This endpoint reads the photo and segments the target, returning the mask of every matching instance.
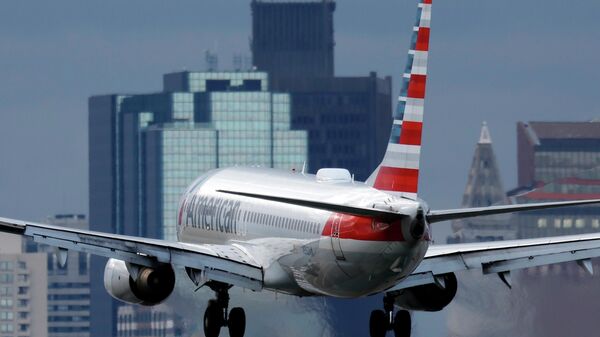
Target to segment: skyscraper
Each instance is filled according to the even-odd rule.
[[[492,139],[487,125],[484,121],[481,129],[480,138],[476,146],[471,166],[469,171],[467,184],[463,196],[461,206],[465,208],[474,207],[482,207],[494,205],[507,204],[508,200],[505,193],[492,144]],[[510,221],[510,215],[502,215],[478,217],[453,221],[452,225],[455,235],[448,240],[453,243],[464,242],[476,242],[516,239],[516,231]]]
[[[282,77],[287,78],[314,77],[332,77],[334,73],[334,58],[333,13],[335,9],[335,2],[330,0],[314,1],[278,2],[253,0],[251,4],[252,14],[252,39],[251,46],[254,64],[259,70],[268,72],[273,79]]]
[[[388,142],[391,122],[391,96],[392,84],[390,76],[383,79],[377,77],[376,72],[364,77],[334,77],[317,79],[313,78],[281,79],[272,81],[273,90],[290,92],[292,109],[292,127],[309,131],[308,167],[312,172],[324,167],[340,167],[348,169],[360,181],[365,181],[381,161]]]
[[[270,90],[287,92],[291,93],[292,115],[292,127],[309,131],[309,148],[308,169],[312,172],[324,167],[341,167],[349,169],[358,180],[366,180],[382,159],[388,139],[391,122],[391,95],[392,85],[390,77],[380,78],[373,72],[366,76],[336,77],[334,73],[334,43],[333,14],[337,5],[332,0],[314,1],[256,1],[252,1],[253,23],[252,51],[254,64],[259,70],[268,72],[271,79]]]
[[[290,129],[290,94],[269,92],[268,77],[265,72],[179,72],[164,75],[164,92],[138,95],[108,95],[91,97],[89,103],[90,145],[90,227],[94,230],[172,240],[176,239],[176,210],[180,195],[195,178],[210,169],[238,165],[254,165],[287,169],[301,169],[307,157],[307,131]],[[108,298],[100,279],[93,279],[92,284],[92,336],[116,335],[116,308],[114,302]],[[92,274],[102,275],[105,261],[101,259],[92,259]]]

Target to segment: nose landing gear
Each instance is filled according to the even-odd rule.
[[[394,317],[393,315],[394,305],[394,298],[391,296],[385,295],[383,300],[384,304],[384,310],[375,310],[371,312],[369,324],[370,337],[384,337],[388,331],[393,330],[395,337],[410,337],[411,333],[411,320],[410,313],[406,310],[399,310]]]
[[[206,337],[218,337],[222,327],[228,326],[230,337],[243,337],[245,332],[246,320],[245,313],[243,309],[239,307],[232,308],[228,315],[229,296],[228,291],[232,286],[227,284],[212,281],[206,284],[216,293],[216,299],[210,300],[204,315],[204,319],[203,323],[204,329],[204,333]]]

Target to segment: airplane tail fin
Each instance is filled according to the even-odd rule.
[[[431,14],[431,0],[420,0],[417,13],[417,21],[414,27],[406,67],[402,77],[403,81],[396,109],[393,115],[393,123],[389,143],[383,161],[366,182],[375,188],[394,193],[406,198],[416,199],[417,195],[422,128],[427,71]]]

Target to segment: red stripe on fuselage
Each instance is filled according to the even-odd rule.
[[[333,213],[329,218],[322,232],[322,236],[331,236],[334,220],[339,216],[339,239],[349,239],[365,241],[404,241],[400,220],[391,223],[377,220],[370,217],[355,216],[337,213]]]
[[[381,166],[380,168],[373,187],[380,190],[416,193],[418,188],[418,181],[419,169],[410,169]]]

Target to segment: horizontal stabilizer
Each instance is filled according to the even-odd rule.
[[[359,216],[363,216],[376,217],[382,219],[396,219],[405,215],[402,214],[383,210],[336,204],[313,200],[299,199],[251,193],[235,191],[221,190],[217,190],[217,192],[225,193],[242,196],[278,202],[294,205],[329,211],[342,213]]]
[[[489,215],[508,213],[522,211],[526,211],[550,208],[585,205],[600,203],[600,199],[592,199],[590,200],[583,200],[559,202],[537,203],[526,204],[508,205],[472,208],[446,210],[434,211],[430,211],[427,215],[427,219],[429,223],[458,219],[480,216]]]

